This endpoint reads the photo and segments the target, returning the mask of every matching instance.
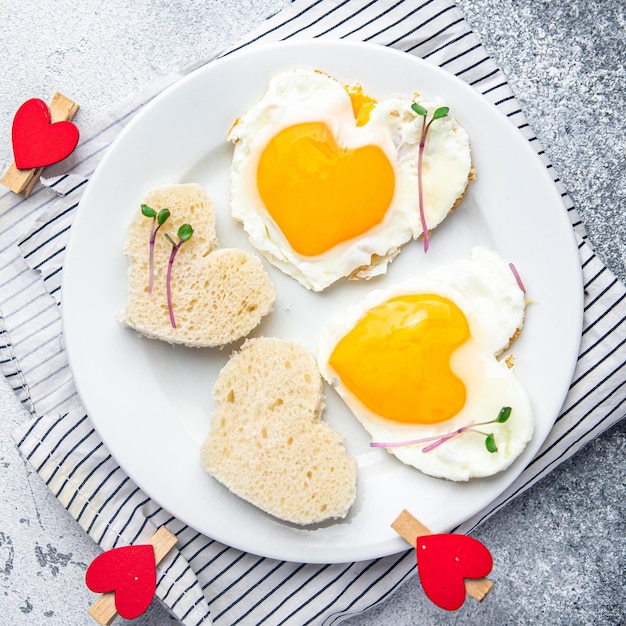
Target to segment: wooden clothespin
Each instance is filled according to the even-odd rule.
[[[99,555],[90,565],[86,574],[86,582],[91,591],[104,592],[87,612],[102,626],[109,626],[118,614],[127,619],[134,619],[144,612],[152,601],[156,588],[156,565],[167,555],[177,542],[177,537],[163,526],[144,544],[115,548]]]
[[[60,122],[71,122],[80,106],[57,91],[50,104],[49,109],[45,103],[36,99],[29,100],[22,105],[16,114],[13,124],[13,148],[15,159],[0,182],[12,191],[25,197],[29,196],[41,174],[44,167],[60,161],[72,152],[78,141],[78,131],[74,125],[63,127],[49,128]],[[33,167],[18,168],[16,150],[27,150],[31,155],[34,151],[38,157],[37,163],[27,163]]]
[[[493,587],[493,582],[484,577],[491,571],[492,560],[486,546],[469,536],[453,534],[435,535],[425,526],[405,509],[390,526],[409,543],[416,548],[419,576],[426,595],[437,605],[448,610],[455,610],[462,605],[466,594],[481,602]]]

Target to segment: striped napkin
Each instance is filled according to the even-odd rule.
[[[414,550],[371,561],[321,566],[276,561],[241,552],[219,543],[187,527],[144,495],[116,464],[94,430],[75,391],[65,355],[60,318],[61,282],[65,245],[78,202],[104,151],[130,118],[167,85],[161,83],[89,132],[83,132],[78,150],[70,158],[70,170],[64,175],[52,175],[26,200],[7,192],[0,200],[0,368],[31,417],[13,433],[17,446],[73,518],[104,549],[145,541],[163,524],[178,537],[178,545],[159,566],[157,597],[184,625],[209,624],[337,624],[345,616],[358,614],[391,594],[415,569]],[[489,517],[622,417],[626,396],[622,366],[626,360],[623,323],[626,313],[625,289],[588,246],[584,229],[500,71],[489,58],[453,3],[447,0],[417,2],[386,0],[299,0],[270,19],[232,50],[260,41],[321,37],[370,41],[415,54],[465,80],[503,112],[535,148],[554,177],[578,240],[585,287],[584,327],[579,358],[570,391],[553,431],[531,464],[499,499],[456,530],[466,533]]]

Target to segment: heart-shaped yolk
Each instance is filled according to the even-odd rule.
[[[269,141],[260,158],[257,173],[258,190],[268,212],[296,253],[306,256],[314,256],[324,253],[336,245],[361,236],[383,220],[394,194],[395,178],[393,166],[381,148],[372,144],[354,149],[339,146],[327,125],[322,122],[307,122],[282,129]]]
[[[456,304],[447,298],[432,294],[398,296],[369,310],[337,344],[328,362],[346,387],[372,411],[383,418],[403,423],[432,424],[448,420],[461,410],[465,403],[466,395],[465,384],[451,371],[450,360],[452,353],[470,337],[469,325],[465,316]]]

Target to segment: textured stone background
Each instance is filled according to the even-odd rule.
[[[481,0],[459,0],[457,4],[507,77],[525,113],[565,184],[566,188],[582,216],[593,245],[605,262],[622,280],[626,280],[626,4],[619,0],[602,0],[591,2],[580,0],[503,0],[496,2]]]
[[[626,280],[626,137],[625,74],[626,9],[623,0],[459,0],[458,5],[509,80],[523,108],[581,214],[597,252],[621,279]],[[350,626],[407,625],[617,625],[625,622],[626,516],[624,480],[626,426],[623,422],[602,436],[475,532],[494,555],[496,587],[481,606],[470,600],[457,613],[443,613],[427,601],[414,578],[380,606],[347,622]],[[288,0],[133,0],[82,0],[1,0],[0,71],[0,165],[3,172],[10,161],[10,121],[19,104],[32,96],[47,99],[58,89],[81,104],[78,121],[85,128],[146,85],[209,56],[241,36],[257,22],[288,4]],[[85,613],[95,597],[83,584],[84,569],[99,552],[16,451],[9,433],[25,416],[4,380],[0,383],[0,622],[17,626],[36,624],[74,626],[92,623]],[[132,624],[147,626],[174,625],[165,610],[154,602],[150,610]]]

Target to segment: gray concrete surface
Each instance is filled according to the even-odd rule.
[[[414,578],[378,607],[345,623],[351,626],[396,625],[616,625],[626,622],[626,562],[624,484],[626,424],[622,421],[481,527],[475,535],[489,546],[495,561],[495,588],[482,605],[469,601],[457,613],[444,613],[428,603]],[[508,78],[529,119],[580,212],[596,250],[615,273],[625,281],[626,197],[625,67],[626,7],[621,0],[459,0],[458,5]],[[17,107],[26,99],[62,91],[81,104],[81,124],[90,125],[140,88],[210,55],[241,36],[257,22],[287,4],[287,0],[219,1],[110,0],[104,3],[93,0],[1,0],[0,71],[0,162],[3,172],[10,161],[10,121]],[[0,624],[77,626],[94,622],[85,614],[94,597],[83,584],[84,570],[98,552],[15,449],[9,433],[25,416],[4,380],[0,378]],[[154,602],[148,612],[133,622],[139,626],[160,626],[174,623],[163,608]]]

